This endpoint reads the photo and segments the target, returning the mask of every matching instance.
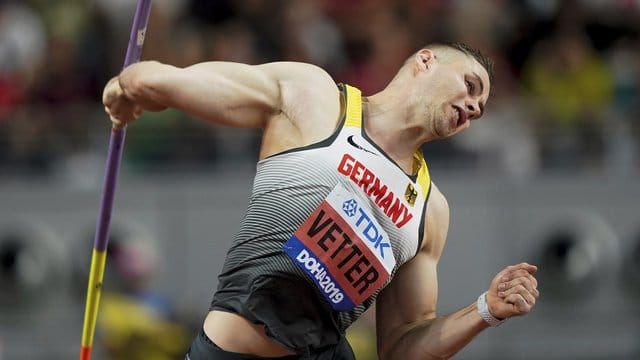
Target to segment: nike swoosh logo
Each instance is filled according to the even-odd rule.
[[[347,142],[354,147],[360,150],[376,155],[378,155],[378,154],[363,147],[354,142],[353,137],[353,135],[352,135],[347,138]]]

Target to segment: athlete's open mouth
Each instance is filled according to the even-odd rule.
[[[456,111],[457,114],[456,127],[458,127],[462,125],[466,122],[467,118],[466,112],[459,107],[454,105],[455,106],[453,106]]]

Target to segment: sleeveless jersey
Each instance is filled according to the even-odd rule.
[[[239,233],[228,252],[211,308],[238,313],[254,323],[264,324],[267,334],[281,344],[300,353],[336,344],[345,331],[374,301],[381,289],[388,284],[399,267],[417,254],[423,236],[425,208],[432,187],[425,159],[420,151],[413,156],[418,170],[416,175],[408,175],[370,139],[364,131],[360,90],[342,83],[340,87],[343,104],[341,122],[332,136],[318,143],[286,151],[259,161],[249,205]]]

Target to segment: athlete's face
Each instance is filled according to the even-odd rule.
[[[422,112],[427,125],[435,138],[445,138],[456,134],[468,128],[471,122],[481,117],[490,92],[490,83],[488,73],[481,64],[472,57],[454,49],[447,49],[438,51],[422,50],[415,55],[418,66],[424,66],[424,71],[417,71],[416,81],[419,81],[418,87],[419,91],[418,114]]]

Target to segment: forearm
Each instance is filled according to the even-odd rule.
[[[474,303],[449,315],[426,320],[410,325],[403,329],[398,329],[402,333],[386,354],[380,354],[382,359],[445,359],[451,357],[459,351],[478,335],[483,330],[490,326],[478,315],[476,303]]]

